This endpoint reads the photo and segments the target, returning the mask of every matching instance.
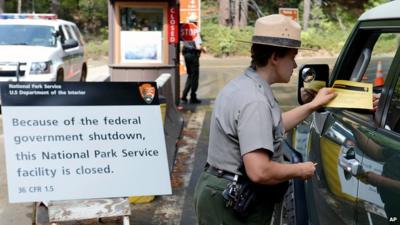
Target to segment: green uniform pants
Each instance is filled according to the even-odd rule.
[[[225,206],[225,202],[222,193],[230,181],[226,180],[227,179],[217,177],[206,172],[203,172],[200,177],[196,186],[194,197],[195,210],[197,215],[199,225],[266,225],[270,223],[274,207],[274,204],[267,201],[256,201],[251,213],[247,217],[243,218],[237,217],[234,213],[232,209]]]

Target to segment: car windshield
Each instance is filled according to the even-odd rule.
[[[0,45],[26,45],[35,46],[56,47],[56,42],[55,31],[53,27],[40,25],[0,25]]]

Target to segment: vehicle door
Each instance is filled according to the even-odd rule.
[[[385,224],[400,224],[400,47],[393,48],[393,52],[396,52],[392,64],[387,75],[380,99],[379,106],[382,116],[378,122],[379,126],[377,130],[366,134],[364,138],[368,138],[367,146],[364,149],[360,170],[361,172],[359,176],[361,183],[358,189],[360,199],[357,212],[358,224],[372,224],[376,225]],[[395,34],[392,39],[387,39],[386,41],[391,40],[398,45],[400,38],[399,34]]]
[[[380,128],[383,112],[382,106],[375,112],[365,109],[350,109],[330,108],[314,113],[312,127],[310,131],[307,158],[317,163],[316,177],[306,184],[307,199],[309,219],[312,224],[369,224],[368,216],[379,216],[384,204],[382,202],[376,187],[365,183],[362,163],[367,164],[369,169],[376,171],[382,170],[382,164],[368,159],[365,155],[370,151],[370,135],[374,134]],[[360,22],[351,35],[337,61],[330,80],[330,85],[336,80],[349,80],[365,82],[375,82],[374,91],[385,96],[386,90],[383,81],[388,78],[388,74],[392,73],[397,65],[393,64],[398,46],[398,29],[399,21],[392,20],[382,22],[372,21]],[[365,217],[358,212],[368,210],[373,211]],[[388,26],[382,26],[384,22]]]
[[[67,70],[64,71],[64,78],[66,81],[75,80],[75,81],[79,80],[80,71],[81,69],[81,65],[78,65],[81,58],[82,58],[83,54],[82,50],[79,45],[75,47],[69,47],[64,49],[65,53],[65,61],[67,61],[68,66]],[[65,24],[61,26],[63,30],[66,35],[65,39],[66,41],[70,40],[74,40],[78,42],[79,43],[70,25]]]
[[[78,45],[72,60],[72,66],[74,73],[74,80],[78,80],[80,79],[83,66],[84,62],[84,47],[83,40],[78,29],[75,25],[71,24],[66,26],[68,27],[71,34],[71,37],[78,42]]]

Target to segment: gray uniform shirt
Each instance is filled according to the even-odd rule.
[[[281,111],[272,93],[270,85],[264,80],[252,69],[248,67],[242,75],[229,82],[222,90],[217,97],[211,119],[209,145],[207,162],[211,165],[220,169],[241,175],[238,169],[242,162],[242,156],[247,153],[259,149],[263,149],[270,152],[274,161],[282,161],[282,152],[280,148],[280,143],[284,134],[284,129],[281,115]]]

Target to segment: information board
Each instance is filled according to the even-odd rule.
[[[49,200],[83,199],[148,195],[158,195],[171,194],[171,189],[165,142],[157,90],[155,82],[71,83],[8,83],[1,86],[2,110],[9,198],[9,202],[27,202]]]

